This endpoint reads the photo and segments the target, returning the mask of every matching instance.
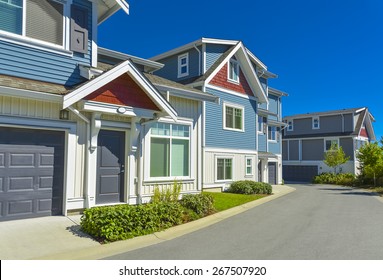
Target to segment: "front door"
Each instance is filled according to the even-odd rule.
[[[120,131],[100,130],[98,137],[97,171],[96,190],[96,204],[115,203],[124,201],[124,182],[125,160],[124,153],[125,155],[125,133]]]

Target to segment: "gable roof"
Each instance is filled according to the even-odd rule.
[[[154,86],[149,82],[147,78],[143,75],[139,71],[130,60],[126,60],[100,75],[93,79],[87,82],[82,84],[76,88],[71,91],[63,97],[63,107],[64,109],[79,101],[83,99],[102,87],[124,74],[128,74],[142,89],[156,105],[160,108],[168,115],[175,120],[177,117],[177,113],[172,107],[162,96]]]
[[[352,108],[337,110],[333,110],[318,112],[314,112],[302,114],[299,114],[291,115],[283,117],[283,119],[295,119],[311,117],[316,116],[324,116],[335,115],[351,113],[358,113],[367,108],[364,107],[360,107],[356,108]]]
[[[127,14],[129,14],[129,4],[124,0],[97,0],[93,2],[97,2],[98,12],[97,18],[98,20],[98,24],[100,24],[111,16],[119,10],[121,9]]]

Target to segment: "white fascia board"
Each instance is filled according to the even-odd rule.
[[[226,40],[222,39],[206,38],[201,38],[201,42],[207,44],[219,44],[230,45],[234,45],[238,44],[239,41],[235,40]]]
[[[288,96],[288,94],[287,93],[277,89],[270,87],[268,87],[268,89],[269,93],[280,96]]]
[[[124,0],[115,0],[117,3],[128,16],[129,14],[129,4]]]
[[[41,92],[22,89],[12,88],[8,87],[0,86],[0,96],[16,97],[44,101],[48,101],[61,103],[63,99],[62,95],[53,94]]]
[[[258,65],[265,70],[267,70],[267,66],[258,58],[248,49],[246,47],[246,51],[251,60],[255,62]]]
[[[114,0],[115,4],[112,6],[108,5],[105,1],[95,0],[90,0],[99,4],[100,4],[101,1],[104,5],[104,7],[107,7],[107,11],[103,14],[99,16],[98,21],[98,25],[99,25],[115,13],[120,9],[122,9],[128,16],[129,14],[129,4],[124,0]]]
[[[202,93],[197,93],[193,91],[190,91],[171,87],[158,84],[154,84],[157,89],[163,91],[168,91],[170,95],[173,95],[179,97],[201,101],[213,102],[217,103],[219,99],[219,97]]]
[[[110,57],[122,60],[127,60],[129,59],[133,61],[133,62],[150,68],[151,72],[152,71],[158,70],[164,67],[164,64],[160,63],[150,60],[130,55],[112,50],[107,49],[99,47],[97,52],[101,55],[104,55]]]

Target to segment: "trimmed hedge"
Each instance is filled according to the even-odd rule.
[[[240,181],[237,181],[232,183],[227,191],[227,192],[231,193],[246,194],[271,194],[272,192],[272,187],[270,184],[262,182],[257,182],[249,180],[244,180]]]
[[[151,203],[140,205],[130,205],[126,204],[122,205],[94,207],[86,210],[81,218],[81,229],[85,232],[102,241],[113,241],[122,240],[153,233],[157,231],[163,230],[182,223],[183,208],[179,202],[159,202],[157,203]]]
[[[215,212],[214,205],[214,198],[209,194],[205,193],[202,193],[198,194],[189,194],[183,195],[183,197],[181,201],[180,202],[182,206],[189,210],[193,211],[197,216],[198,217],[202,217],[206,216]]]
[[[354,174],[348,173],[341,173],[337,174],[331,173],[323,173],[319,175],[318,175],[313,178],[313,183],[318,184],[331,184],[349,186],[353,186],[357,183],[356,177]]]

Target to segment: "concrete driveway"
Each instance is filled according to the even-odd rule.
[[[383,254],[383,200],[379,196],[365,191],[336,186],[316,185],[294,185],[296,191],[271,202],[252,209],[200,230],[160,244],[112,256],[107,259],[193,259],[197,260],[206,259],[249,259],[272,260],[383,260]]]

